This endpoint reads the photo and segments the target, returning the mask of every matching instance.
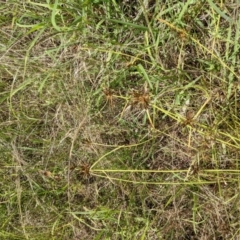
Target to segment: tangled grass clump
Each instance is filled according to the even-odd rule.
[[[240,144],[238,51],[239,47],[239,4],[229,2],[197,1],[101,1],[59,1],[42,3],[31,1],[21,3],[14,1],[1,1],[1,28],[0,45],[1,53],[0,80],[0,126],[1,175],[0,206],[1,239],[199,239],[239,239],[239,188],[240,184],[239,155]]]

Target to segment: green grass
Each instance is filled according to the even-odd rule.
[[[148,1],[138,0],[130,1],[104,0],[6,1],[0,0],[0,52],[0,112],[0,239],[64,239],[137,239],[240,239],[239,213],[240,165],[239,69],[239,4],[232,1],[183,1],[165,0]]]

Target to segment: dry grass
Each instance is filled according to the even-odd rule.
[[[239,195],[240,182],[239,155],[240,142],[238,49],[239,45],[239,5],[233,1],[216,3],[209,1],[141,1],[51,1],[54,3],[29,1],[0,1],[1,23],[0,49],[1,53],[0,77],[0,166],[0,239],[7,239],[170,239],[240,239],[239,216],[240,212]]]

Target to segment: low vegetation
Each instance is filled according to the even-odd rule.
[[[202,239],[240,239],[240,234],[240,160],[240,83],[239,70],[240,4],[236,1],[188,0],[184,1],[166,0],[104,0],[58,0],[34,1],[0,0],[1,24],[0,47],[0,104],[0,238],[9,240],[32,239],[41,240],[50,239],[130,239],[167,239]]]

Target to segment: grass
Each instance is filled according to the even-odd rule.
[[[0,166],[0,239],[9,239],[151,239],[240,239],[239,216],[240,212],[239,197],[240,182],[239,155],[240,143],[238,50],[239,46],[239,4],[232,1],[215,3],[210,0],[181,2],[172,0],[160,1],[113,1],[89,0],[83,1],[63,0],[31,1],[1,0],[0,71]]]

